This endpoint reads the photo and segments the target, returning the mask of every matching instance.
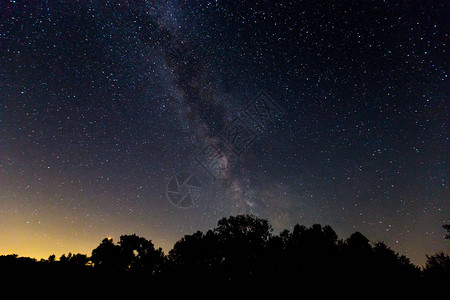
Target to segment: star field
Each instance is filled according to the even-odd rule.
[[[1,2],[0,19],[0,227],[1,252],[41,257],[66,252],[88,252],[104,237],[135,233],[153,240],[167,252],[182,235],[213,227],[220,217],[250,212],[269,220],[276,230],[290,228],[295,224],[330,224],[343,237],[357,230],[374,240],[381,240],[419,265],[425,262],[425,254],[450,249],[440,225],[449,222],[448,161],[448,81],[449,5],[444,1],[398,3],[391,1],[245,1],[50,1],[15,1]],[[237,116],[253,132],[259,129],[245,114],[246,108],[260,91],[266,93],[282,111],[246,150],[236,155],[221,139],[224,130]],[[192,174],[202,182],[202,195],[191,208],[183,209],[172,205],[167,196],[167,185],[171,177],[181,172]],[[220,162],[223,177],[213,181],[196,162],[195,155],[206,145],[213,145],[224,152]]]

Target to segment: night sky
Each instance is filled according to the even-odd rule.
[[[425,254],[450,250],[442,225],[450,221],[448,96],[450,7],[447,1],[146,1],[47,0],[41,1],[0,1],[0,254],[16,253],[37,258],[71,252],[90,253],[103,238],[135,233],[149,239],[166,252],[184,235],[213,228],[223,216],[252,213],[270,221],[276,233],[297,223],[331,225],[342,239],[359,230],[372,241],[381,240],[420,266],[425,262]]]

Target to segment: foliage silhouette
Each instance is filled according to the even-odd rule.
[[[119,271],[125,268],[124,261],[121,255],[121,250],[119,246],[114,244],[112,239],[106,238],[102,240],[99,246],[92,251],[91,260],[95,267],[108,271]]]
[[[450,239],[450,224],[444,224],[442,227],[447,231],[447,235],[445,237],[446,239]]]
[[[397,253],[382,242],[371,243],[362,233],[356,232],[346,239],[340,239],[331,227],[315,224],[310,227],[298,224],[290,231],[285,229],[276,235],[272,234],[272,228],[268,221],[252,215],[239,215],[220,219],[216,227],[203,233],[199,231],[181,238],[166,256],[160,248],[156,249],[151,241],[136,235],[122,235],[116,245],[111,238],[105,238],[92,252],[90,257],[84,254],[64,254],[57,260],[54,254],[46,260],[38,261],[13,254],[0,256],[0,269],[10,274],[33,276],[53,279],[66,278],[73,280],[82,279],[94,282],[100,278],[109,279],[112,284],[136,284],[160,286],[166,284],[197,286],[203,284],[238,286],[283,286],[293,288],[299,286],[306,290],[314,290],[317,296],[332,296],[344,289],[350,299],[355,285],[371,291],[372,297],[383,297],[384,293],[397,296],[414,298],[425,295],[437,299],[447,299],[449,291],[445,288],[450,279],[450,256],[442,252],[427,257],[426,266],[422,269],[412,264],[408,258]],[[449,230],[449,226],[443,225],[444,229]]]
[[[119,246],[122,266],[132,271],[154,273],[158,271],[164,261],[164,256],[161,248],[155,249],[154,245],[151,241],[133,234],[134,235],[124,235],[120,237]]]

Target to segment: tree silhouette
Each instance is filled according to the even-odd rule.
[[[448,276],[450,273],[450,257],[449,255],[444,253],[445,252],[439,252],[434,255],[430,256],[427,255],[427,259],[426,263],[425,270],[428,273],[434,273],[434,275],[443,275]]]
[[[373,250],[374,270],[378,276],[383,276],[385,280],[392,280],[396,278],[402,278],[403,281],[408,281],[410,283],[418,278],[420,270],[418,267],[414,266],[406,256],[400,255],[387,246],[384,242],[378,242],[374,244]]]
[[[84,266],[85,265],[88,263],[89,259],[87,256],[88,255],[78,253],[73,255],[72,255],[69,260],[69,263],[76,265]]]
[[[122,235],[118,244],[120,249],[121,265],[128,269],[135,271],[144,272],[154,273],[164,261],[164,255],[161,248],[157,249],[154,248],[154,245],[151,241],[133,234],[134,235]]]
[[[426,256],[427,258],[426,265],[424,269],[425,273],[429,276],[433,276],[434,277],[438,276],[442,278],[442,277],[450,279],[450,256],[443,252],[439,252],[431,256]],[[450,232],[450,224],[446,224],[441,226],[448,231],[446,232]],[[445,239],[450,239],[450,235],[446,234]]]
[[[200,283],[206,285],[258,287],[283,286],[286,291],[301,288],[304,293],[314,291],[317,297],[332,297],[341,292],[347,296],[353,296],[354,291],[351,284],[371,292],[370,297],[384,297],[385,293],[400,298],[414,298],[419,296],[432,299],[448,299],[449,291],[445,288],[450,280],[450,256],[442,252],[427,257],[427,262],[423,270],[412,264],[407,257],[400,255],[383,242],[371,243],[368,238],[359,232],[355,232],[346,239],[339,239],[332,227],[315,224],[309,227],[297,223],[291,231],[286,229],[275,235],[268,221],[252,215],[239,215],[220,219],[216,227],[203,233],[198,231],[190,235],[186,235],[177,241],[166,257],[160,248],[156,249],[152,241],[136,235],[122,235],[116,245],[112,239],[105,238],[92,252],[91,258],[84,254],[62,254],[58,261],[53,254],[46,260],[37,260],[13,255],[0,256],[0,269],[13,276],[30,276],[46,278],[67,278],[71,282],[79,278],[94,281],[100,278],[108,279],[111,284],[131,285],[142,284],[170,284],[176,286],[198,287]],[[448,226],[444,224],[444,229],[448,230]],[[369,295],[358,295],[363,298]]]
[[[213,277],[218,276],[219,274],[221,260],[218,254],[218,249],[217,238],[213,231],[210,230],[205,234],[199,231],[191,235],[186,235],[174,245],[173,249],[169,253],[169,266],[172,272],[172,276],[176,276],[186,278],[194,278],[206,280],[213,280]]]
[[[445,239],[450,239],[450,224],[445,224],[442,226],[447,232],[447,233],[445,237]]]
[[[293,229],[292,233],[286,230],[282,232],[279,236],[283,244],[284,251],[281,251],[281,266],[277,268],[283,273],[288,274],[287,278],[281,274],[280,275],[283,280],[296,281],[296,279],[300,280],[309,284],[313,282],[334,276],[336,274],[338,266],[336,264],[339,253],[337,243],[337,236],[333,229],[329,226],[323,226],[316,224],[308,228],[304,225],[296,224]]]
[[[346,241],[347,246],[348,244],[348,249],[356,254],[365,255],[369,254],[372,250],[369,240],[362,234],[359,232],[354,232]]]
[[[50,263],[54,263],[55,261],[56,256],[53,254],[54,255],[50,255],[48,258],[48,262]]]
[[[251,215],[241,215],[222,219],[218,221],[218,226],[204,234],[200,232],[185,236],[175,244],[173,249],[169,253],[169,258],[177,274],[203,276],[207,275],[209,279],[213,278],[218,278],[227,282],[241,281],[249,279],[250,274],[258,273],[258,269],[262,262],[266,245],[270,238],[272,229],[267,220],[261,219]]]
[[[125,268],[126,266],[123,265],[123,260],[122,260],[120,247],[114,244],[112,239],[106,238],[102,240],[99,246],[92,251],[91,260],[95,267],[105,270],[117,271]]]
[[[133,234],[134,235],[122,235],[117,245],[114,244],[112,239],[105,238],[97,248],[92,251],[92,255],[90,259],[94,265],[94,267],[104,270],[115,270],[136,272],[154,274],[159,271],[165,259],[164,254],[161,248],[155,249],[154,245],[151,241]]]
[[[218,225],[213,231],[216,237],[217,247],[217,253],[221,262],[221,268],[222,274],[227,281],[240,281],[249,280],[250,275],[259,272],[258,268],[261,263],[266,245],[271,235],[272,228],[267,220],[261,219],[253,215],[241,215],[237,216],[232,216],[228,218],[223,218],[218,221]]]

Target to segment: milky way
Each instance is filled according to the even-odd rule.
[[[448,248],[441,225],[449,221],[448,162],[448,79],[449,7],[445,1],[397,3],[393,1],[283,1],[276,3],[269,1],[17,1],[1,2],[0,23],[0,224],[1,251],[40,257],[67,252],[89,252],[106,236],[136,233],[152,240],[166,251],[184,234],[213,227],[220,217],[250,212],[269,220],[276,230],[292,228],[294,224],[329,224],[344,238],[358,229],[372,240],[381,240],[419,264],[425,262],[425,255]],[[191,174],[200,181],[200,196],[189,207],[176,207],[168,196],[168,184],[175,174]],[[216,156],[202,165],[205,152]],[[268,118],[264,124],[252,112]],[[262,104],[272,106],[272,115]]]

